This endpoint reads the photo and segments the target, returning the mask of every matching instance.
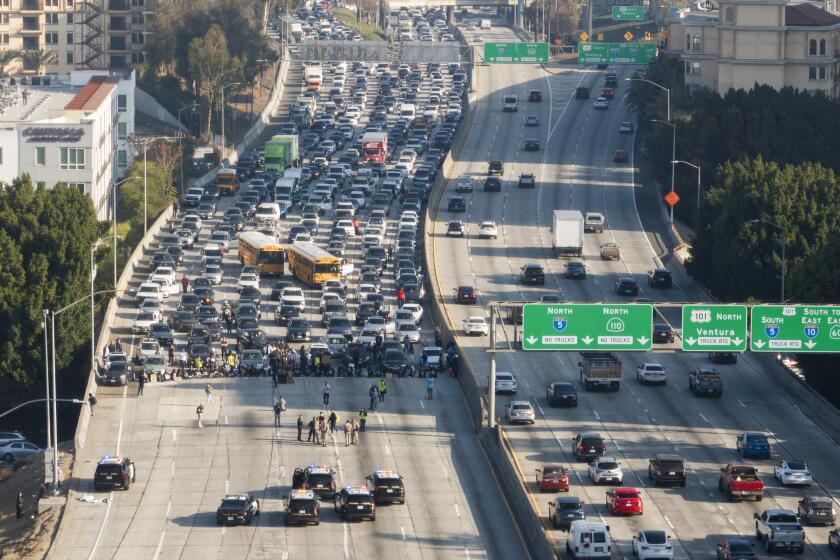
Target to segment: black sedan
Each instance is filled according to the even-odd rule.
[[[477,304],[477,291],[474,287],[470,286],[460,286],[454,290],[456,291],[455,298],[455,303],[472,304]]]
[[[663,288],[667,289],[672,287],[672,279],[670,271],[663,269],[655,269],[648,272],[648,285],[655,288]]]
[[[408,361],[404,352],[399,349],[393,348],[387,350],[384,354],[381,363],[383,371],[387,373],[389,372],[401,376],[405,374],[408,366]]]
[[[217,525],[240,524],[250,525],[254,518],[260,514],[260,505],[258,500],[252,495],[227,495],[223,499],[220,505],[217,509],[216,516]]]
[[[297,317],[290,320],[288,324],[286,338],[287,342],[300,341],[310,341],[311,337],[311,330],[307,320]]]
[[[564,277],[572,279],[585,279],[587,274],[586,271],[586,267],[584,263],[579,261],[571,261],[565,265]]]
[[[190,331],[194,325],[201,323],[194,315],[192,312],[186,311],[176,311],[171,314],[167,320],[168,325],[175,333],[186,333]]]
[[[524,151],[540,151],[540,144],[539,140],[535,139],[526,139],[524,146]]]
[[[284,280],[280,280],[275,282],[272,286],[270,294],[270,299],[273,301],[278,301],[281,299],[281,295],[284,288],[293,286],[292,282]]]
[[[484,192],[501,192],[501,181],[499,177],[494,176],[490,176],[485,179],[484,186]]]
[[[463,197],[457,196],[449,198],[447,209],[450,212],[466,212],[466,203]]]
[[[286,303],[277,306],[275,310],[274,317],[275,322],[280,325],[287,325],[291,319],[299,317],[300,313],[300,309],[298,305]]]
[[[662,323],[657,323],[653,325],[652,340],[655,343],[674,343],[674,331],[669,325]]]
[[[562,406],[576,407],[578,403],[576,388],[572,383],[564,382],[555,382],[546,387],[546,396],[548,404],[553,407]]]
[[[623,277],[616,280],[614,289],[617,295],[626,295],[637,296],[639,293],[639,287],[637,282],[634,278]]]
[[[150,336],[157,340],[161,347],[167,348],[173,344],[174,336],[173,331],[170,326],[164,323],[155,323],[150,326]]]

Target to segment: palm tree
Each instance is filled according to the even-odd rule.
[[[9,64],[15,60],[19,59],[21,56],[20,52],[16,50],[6,49],[0,49],[0,78],[5,76],[5,69]]]
[[[43,49],[39,49],[37,50],[26,50],[21,53],[21,58],[23,62],[23,66],[25,70],[34,71],[36,74],[40,72],[42,67],[50,64],[54,64],[58,62],[58,56],[56,52]]]

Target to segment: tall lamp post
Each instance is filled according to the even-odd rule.
[[[225,123],[224,111],[225,109],[225,90],[230,87],[240,85],[242,84],[239,82],[232,82],[224,85],[222,89],[221,110],[221,121],[222,143],[223,153],[222,155],[224,160],[224,151],[226,148]]]
[[[626,78],[625,80],[630,82],[635,81],[644,82],[654,86],[666,92],[666,102],[667,120],[670,124],[671,120],[670,107],[670,89],[662,85],[647,79],[641,78]]]
[[[166,136],[157,136],[143,139],[143,157],[144,165],[143,172],[144,194],[144,236],[147,232],[148,227],[147,222],[147,148],[150,143],[160,140],[171,141],[176,140],[179,138]]]
[[[676,127],[674,123],[657,119],[652,119],[651,122],[662,124],[672,127],[672,146],[671,169],[671,180],[670,191],[675,192],[675,165],[676,161],[675,156],[675,149]],[[670,205],[670,223],[673,227],[674,205]]]
[[[698,212],[700,208],[701,188],[701,168],[699,163],[695,165],[689,162],[681,160],[675,160],[670,163],[675,164],[684,164],[696,169],[697,173],[697,201],[696,205]]]
[[[180,190],[182,194],[184,191],[183,176],[183,154],[182,141],[184,134],[181,128],[181,114],[183,110],[190,109],[195,110],[199,103],[193,103],[184,107],[183,107],[177,111],[178,116],[179,128],[179,134],[178,141],[179,139],[180,163]]]
[[[779,231],[781,235],[781,284],[780,303],[785,304],[785,285],[786,263],[786,249],[787,229],[785,226],[763,219],[754,219],[749,222],[756,224],[761,223]]]
[[[139,180],[142,178],[135,176],[125,178],[113,184],[113,276],[113,288],[116,290],[118,278],[117,275],[117,241],[118,237],[117,232],[117,187],[130,180]]]
[[[90,250],[90,293],[91,315],[91,370],[95,372],[96,364],[95,337],[95,320],[94,289],[94,282],[96,274],[95,259],[95,252],[99,245],[110,240],[110,237],[104,237],[91,244]]]

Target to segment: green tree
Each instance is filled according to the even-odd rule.
[[[212,111],[219,105],[225,83],[233,82],[238,73],[242,70],[243,62],[237,57],[231,57],[228,48],[228,42],[221,28],[214,23],[204,36],[193,39],[190,43],[188,56],[192,77],[196,81],[198,91],[206,98],[207,114],[207,125],[206,132],[207,138],[211,137],[211,121]]]
[[[118,198],[118,221],[129,221],[129,229],[124,242],[128,247],[133,247],[142,239],[144,232],[144,181],[128,181],[119,186]],[[166,172],[162,166],[157,161],[149,159],[147,163],[146,198],[148,221],[150,225],[171,202],[169,194],[172,183],[172,174]],[[126,177],[136,176],[143,177],[143,162],[141,158],[132,164],[125,172]]]
[[[20,57],[22,60],[24,69],[38,73],[40,73],[42,68],[47,65],[58,63],[58,56],[56,52],[43,49],[34,49],[32,50],[26,50],[22,51]]]
[[[0,248],[4,256],[4,265],[0,275],[0,324],[2,328],[3,353],[0,372],[4,379],[23,388],[31,388],[43,378],[43,350],[42,309],[56,310],[84,297],[89,291],[89,249],[97,234],[96,214],[91,199],[77,189],[59,185],[51,189],[35,188],[27,175],[0,190]],[[76,356],[87,349],[88,329],[78,327],[89,322],[89,306],[81,304],[66,311],[56,318],[56,366],[63,370]],[[77,387],[87,376],[87,371],[60,371],[61,385]]]
[[[15,60],[20,59],[21,55],[19,51],[15,50],[7,49],[0,49],[0,77],[5,77],[5,68]]]

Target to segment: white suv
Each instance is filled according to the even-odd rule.
[[[605,456],[593,460],[588,467],[588,472],[590,480],[595,484],[602,482],[610,482],[620,484],[622,483],[624,474],[619,462],[614,458]]]

